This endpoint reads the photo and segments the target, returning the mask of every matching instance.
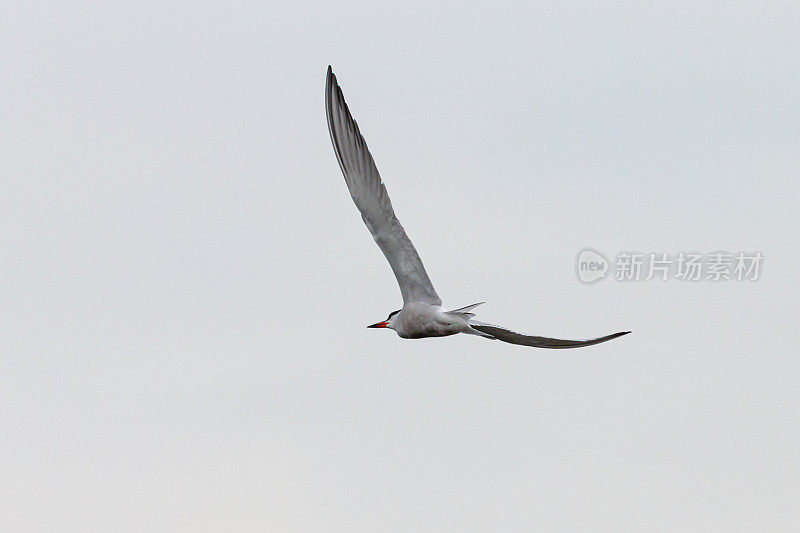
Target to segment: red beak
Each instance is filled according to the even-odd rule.
[[[388,325],[388,321],[383,321],[367,326],[369,328],[386,328]]]

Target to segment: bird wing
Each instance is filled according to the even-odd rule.
[[[630,331],[620,332],[593,339],[583,340],[566,340],[535,336],[521,334],[498,326],[480,323],[470,323],[471,327],[479,331],[490,335],[495,338],[504,342],[520,345],[545,348],[558,349],[573,348],[587,346],[600,343],[611,340],[630,333]]]
[[[390,264],[400,287],[404,303],[420,302],[441,306],[441,301],[428,276],[417,252],[395,214],[385,187],[372,157],[355,121],[351,115],[335,76],[329,65],[326,83],[326,111],[329,130],[335,153],[351,195],[368,229]]]

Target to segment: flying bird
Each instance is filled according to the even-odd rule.
[[[576,348],[600,343],[631,333],[626,331],[586,340],[565,340],[523,334],[476,320],[472,310],[483,302],[452,310],[445,310],[416,250],[395,214],[385,186],[356,122],[352,117],[332,69],[328,66],[326,83],[325,104],[329,132],[336,156],[352,198],[361,214],[363,220],[391,267],[399,285],[403,300],[402,309],[391,312],[386,319],[367,327],[392,329],[402,338],[438,337],[464,333],[520,345],[545,348]]]

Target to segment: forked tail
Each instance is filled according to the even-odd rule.
[[[453,310],[447,312],[450,313],[462,315],[466,315],[468,317],[475,317],[474,313],[469,312],[476,307],[485,303],[486,302],[479,302],[474,304],[473,304],[460,308]]]

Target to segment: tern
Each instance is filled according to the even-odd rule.
[[[559,349],[588,346],[608,341],[629,333],[625,331],[587,340],[568,340],[521,334],[499,326],[477,321],[472,310],[483,302],[451,310],[445,310],[416,250],[395,214],[385,186],[356,122],[352,117],[332,69],[328,66],[326,83],[325,102],[328,127],[335,154],[351,196],[372,236],[390,264],[399,285],[403,301],[402,309],[391,312],[386,319],[367,327],[392,329],[402,338],[410,339],[446,336],[463,333],[525,346]]]

